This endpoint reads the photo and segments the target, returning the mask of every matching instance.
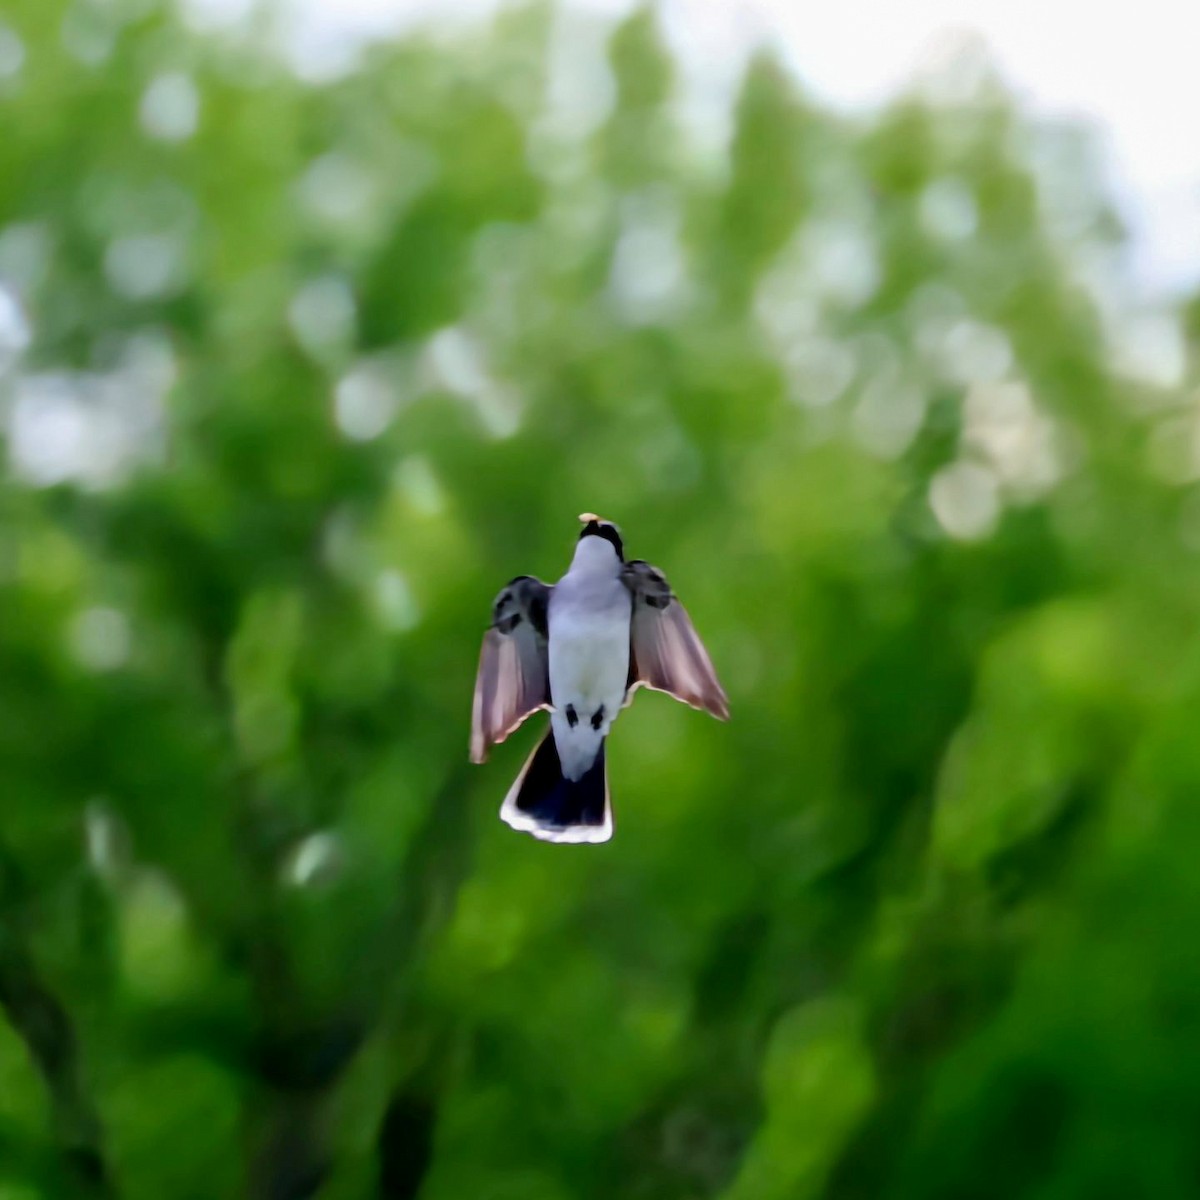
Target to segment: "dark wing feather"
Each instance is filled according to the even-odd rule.
[[[729,718],[728,700],[717,678],[711,661],[684,608],[661,573],[644,561],[635,560],[624,565],[623,580],[633,596],[628,704],[634,690],[641,685],[669,693],[681,701],[724,720]]]
[[[516,578],[500,592],[493,606],[493,623],[484,636],[474,694],[470,748],[471,762],[484,762],[490,747],[501,742],[535,711],[549,706],[549,692],[546,614],[551,587],[529,576]]]

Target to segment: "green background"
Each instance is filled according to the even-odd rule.
[[[194,32],[149,0],[8,0],[0,14],[0,394],[7,447],[0,491],[0,1200],[46,1197],[499,1200],[719,1200],[1195,1197],[1200,1186],[1200,490],[1195,395],[1123,367],[1121,336],[1133,318],[1119,222],[1103,191],[1097,142],[1085,127],[1030,123],[984,69],[962,62],[868,119],[824,112],[767,52],[751,63],[732,100],[728,148],[694,137],[677,104],[681,72],[645,11],[610,31],[525,6],[484,27],[374,47],[349,75],[305,85],[279,62],[266,13],[244,34]],[[538,731],[524,728],[479,768],[466,763],[471,684],[492,597],[511,575],[562,573],[584,509],[619,521],[631,554],[661,566],[689,608],[731,696],[728,726],[648,692],[618,722],[609,757],[618,833],[604,847],[547,847],[500,825],[498,804]]]

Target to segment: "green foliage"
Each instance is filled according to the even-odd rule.
[[[915,92],[869,121],[825,114],[769,54],[748,64],[720,161],[694,144],[676,98],[683,77],[649,11],[613,30],[602,72],[583,28],[540,6],[505,13],[491,29],[375,47],[343,78],[303,85],[248,31],[199,34],[149,0],[15,1],[2,14],[0,102],[0,388],[6,445],[0,512],[0,1196],[525,1200],[1193,1196],[1200,1098],[1200,809],[1197,434],[1194,400],[1114,366],[1120,291],[1098,294],[1094,264],[1119,252],[1112,216],[1076,131],[1031,127],[992,82]],[[647,692],[619,722],[610,752],[617,838],[599,848],[546,847],[501,826],[495,812],[536,733],[523,729],[481,769],[465,762],[473,668],[492,596],[515,573],[558,575],[586,509],[621,521],[631,552],[663,567],[706,639],[733,701],[727,727]]]

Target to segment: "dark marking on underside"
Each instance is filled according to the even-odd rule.
[[[528,609],[529,620],[535,631],[544,638],[548,636],[547,613],[547,593],[543,590],[537,592],[531,597]]]
[[[594,730],[598,730],[603,722],[605,714],[605,708],[602,704],[593,714],[591,718],[591,726]]]

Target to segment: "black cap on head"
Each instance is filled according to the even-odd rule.
[[[619,560],[624,561],[623,544],[619,529],[614,523],[600,519],[592,514],[582,514],[580,518],[586,524],[579,537],[581,541],[584,537],[594,536],[603,538],[612,544]]]

